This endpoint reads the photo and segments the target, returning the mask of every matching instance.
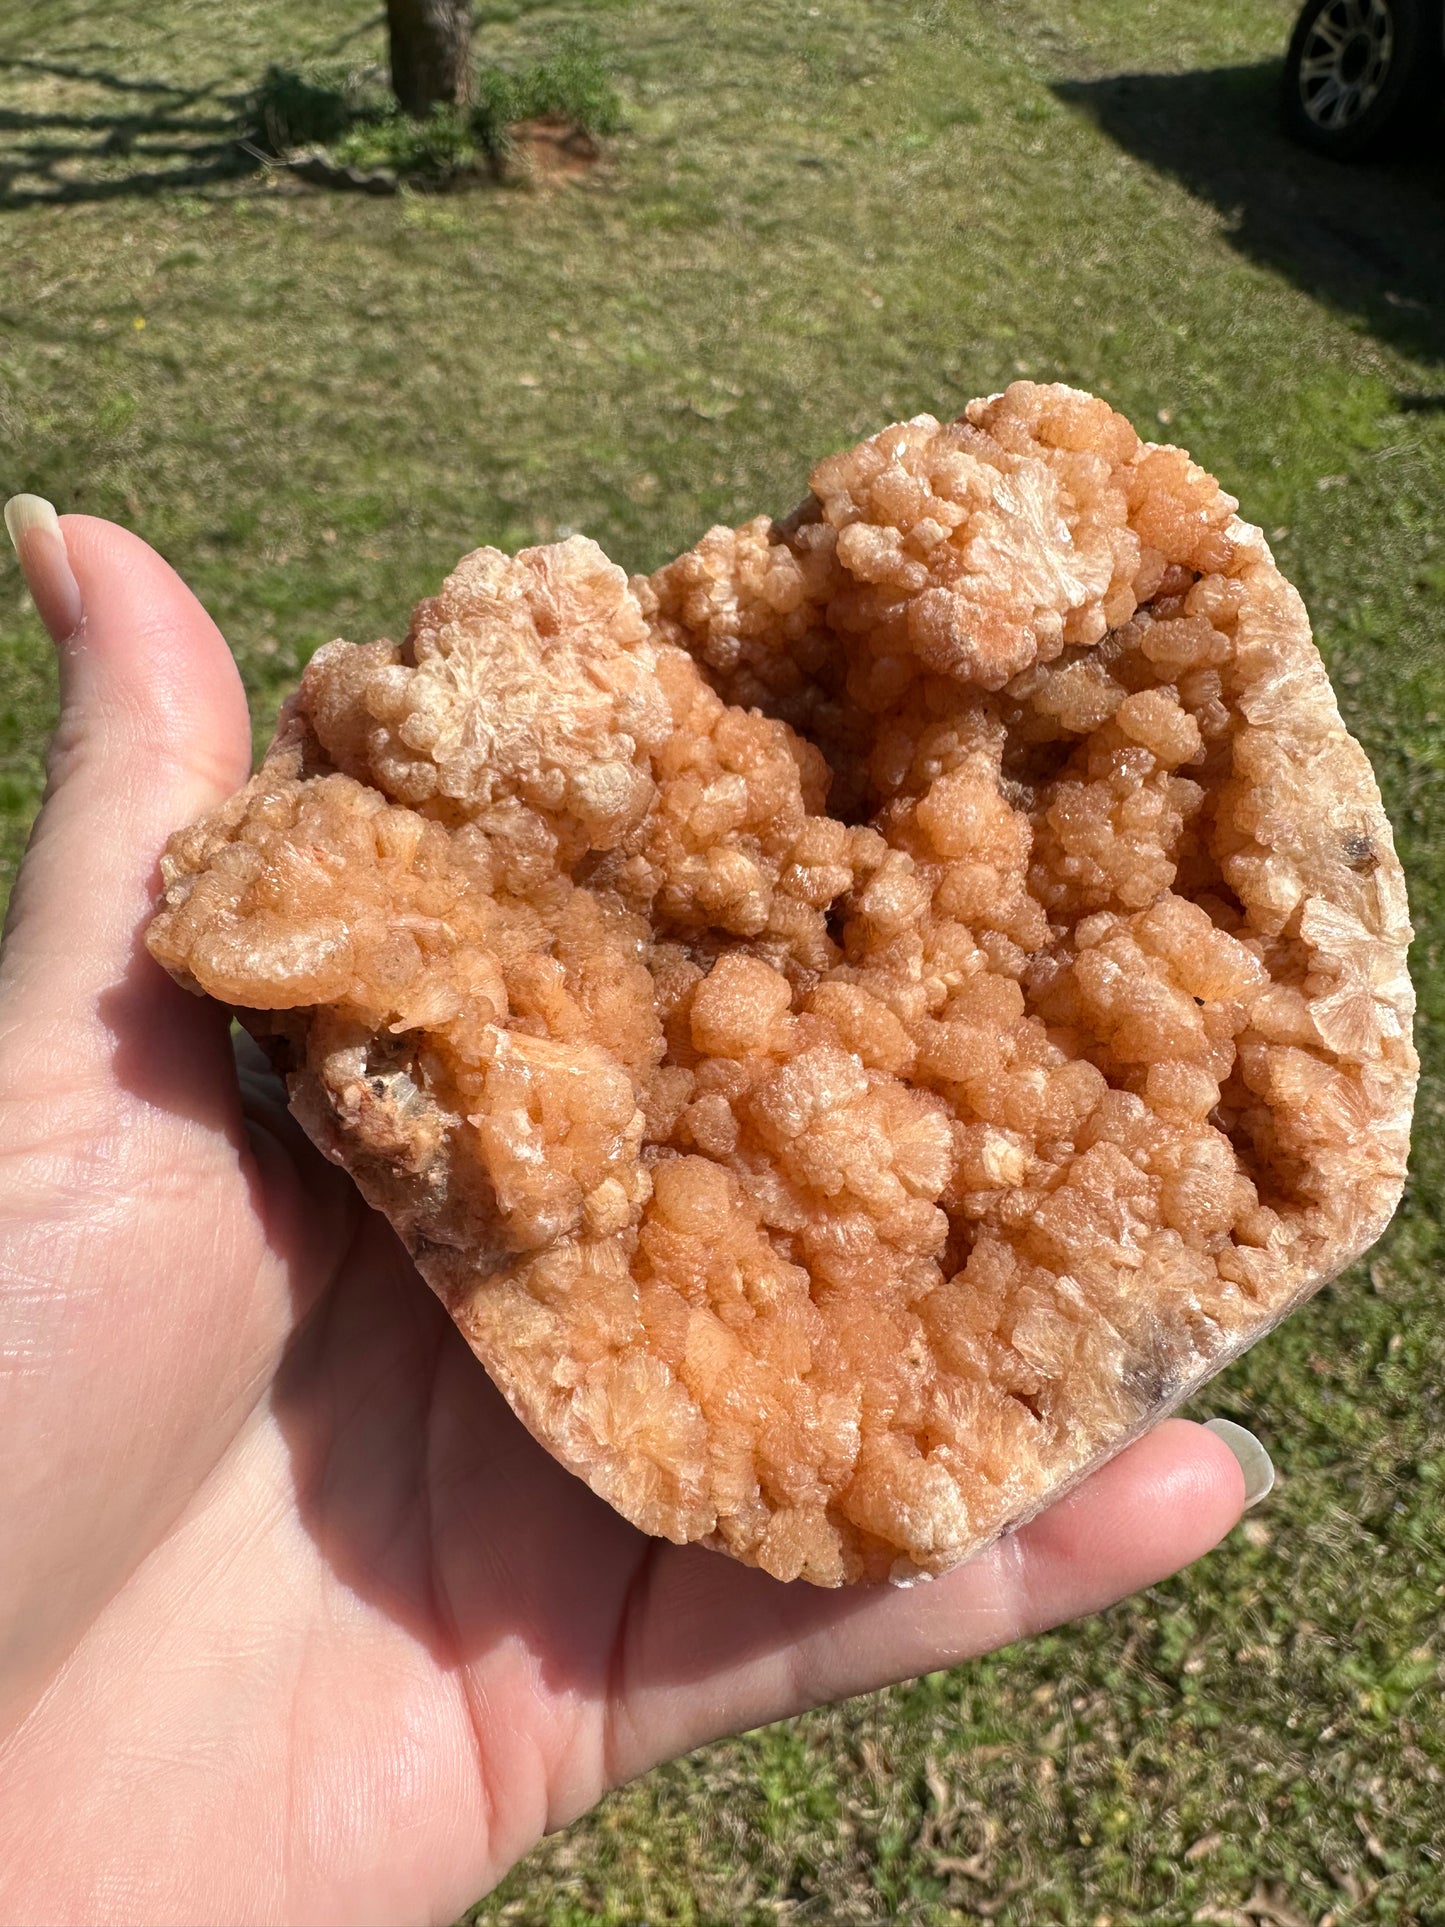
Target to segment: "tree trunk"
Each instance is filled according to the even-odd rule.
[[[386,0],[392,85],[402,109],[409,115],[422,120],[437,103],[465,104],[472,99],[471,42],[471,0]]]

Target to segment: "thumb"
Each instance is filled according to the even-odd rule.
[[[173,986],[139,949],[139,935],[153,905],[157,860],[168,836],[243,782],[249,769],[250,735],[244,694],[230,653],[210,617],[168,565],[140,539],[98,518],[58,515],[41,497],[17,496],[6,506],[6,521],[35,604],[59,651],[61,716],[50,750],[47,791],[13,894],[0,967],[0,1025],[11,1070],[18,1054],[39,1053],[49,1082],[63,1065],[78,1073],[110,1061],[117,1038],[101,1004],[105,991],[126,983],[126,1022],[215,1029],[214,1017]]]

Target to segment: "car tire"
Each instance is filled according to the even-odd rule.
[[[1281,90],[1281,110],[1285,130],[1293,139],[1316,152],[1342,161],[1391,151],[1419,136],[1438,113],[1445,79],[1445,59],[1442,55],[1442,7],[1438,0],[1308,0],[1296,21],[1287,52]]]

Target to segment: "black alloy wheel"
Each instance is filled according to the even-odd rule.
[[[1286,57],[1281,103],[1286,131],[1303,144],[1335,159],[1355,159],[1399,145],[1426,125],[1438,110],[1445,71],[1441,48],[1442,14],[1438,0],[1308,0],[1297,20]]]

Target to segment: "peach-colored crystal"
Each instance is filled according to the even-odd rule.
[[[183,981],[233,1005],[286,1072],[296,1115],[389,1217],[518,1414],[554,1454],[642,1529],[822,1584],[942,1571],[1029,1513],[1167,1409],[1378,1236],[1402,1190],[1415,1070],[1403,879],[1368,762],[1343,727],[1299,599],[1233,501],[1179,449],[1146,445],[1101,400],[1023,382],[945,426],[923,416],[820,463],[793,515],[709,532],[689,554],[631,585],[591,541],[467,557],[397,645],[331,643],[316,655],[251,785],[170,845],[151,949]]]

